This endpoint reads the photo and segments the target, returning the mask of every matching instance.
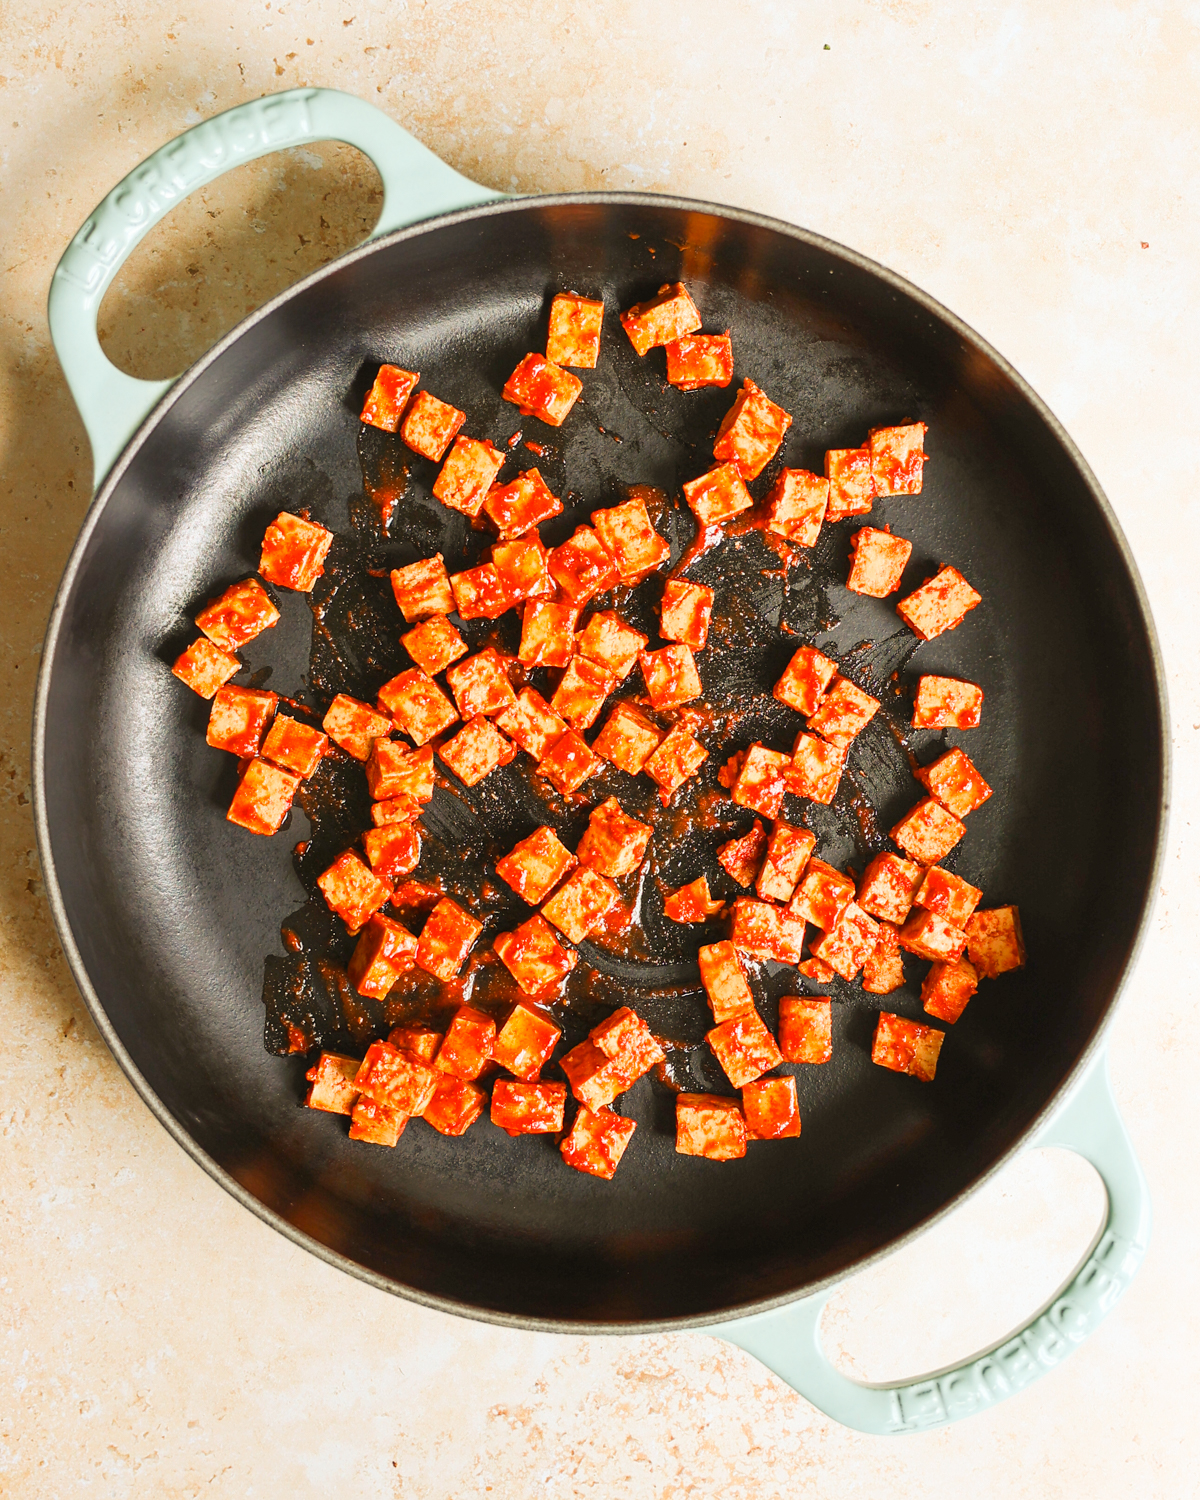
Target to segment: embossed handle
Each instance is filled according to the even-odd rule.
[[[241,163],[284,148],[326,140],[339,140],[359,148],[377,166],[384,188],[383,210],[371,238],[419,221],[503,196],[462,177],[382,112],[355,96],[329,89],[295,89],[239,105],[192,128],[151,154],[107,195],[72,240],[55,271],[49,295],[49,321],[52,338],[91,443],[96,488],[147,413],[174,382],[138,380],[116,369],[102,352],[95,323],[102,298],[129,252],[187,194]]]
[[[849,1427],[872,1434],[887,1435],[920,1431],[943,1425],[979,1411],[1023,1389],[1058,1364],[1094,1330],[1122,1294],[1144,1257],[1150,1229],[1150,1207],[1147,1186],[1110,1092],[1106,1054],[1102,1053],[1070,1100],[1031,1145],[1069,1147],[1093,1164],[1102,1178],[1108,1198],[1107,1221],[1083,1263],[1060,1291],[1021,1328],[990,1349],[915,1381],[883,1385],[861,1385],[837,1372],[824,1354],[818,1329],[829,1291],[783,1308],[723,1325],[712,1331],[751,1353],[827,1415]]]

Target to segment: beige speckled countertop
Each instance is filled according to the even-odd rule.
[[[846,3],[520,5],[323,3],[79,4],[54,9],[14,0],[0,11],[0,358],[0,526],[6,563],[0,799],[0,1494],[22,1497],[137,1496],[670,1497],[1096,1497],[1180,1497],[1197,1493],[1196,1391],[1200,1321],[1191,1287],[1199,1238],[1194,1095],[1200,1039],[1191,938],[1200,928],[1200,863],[1191,824],[1200,818],[1200,673],[1194,668],[1200,535],[1195,408],[1200,340],[1200,32],[1194,6],[1016,1],[971,9],[907,0]],[[821,231],[896,268],[961,314],[1016,364],[1064,421],[1106,486],[1136,555],[1160,624],[1175,718],[1176,808],[1152,933],[1110,1036],[1114,1086],[1155,1195],[1155,1234],[1141,1275],[1100,1331],[1063,1366],[1025,1393],[959,1426],[901,1440],[867,1438],[834,1426],[745,1355],[699,1334],[620,1341],[527,1335],[455,1320],[377,1293],[293,1247],[229,1199],[156,1125],[98,1039],[63,963],[39,880],[30,807],[28,739],[33,684],[51,596],[88,501],[90,458],[47,336],[44,303],[55,259],[98,198],[143,156],[184,127],[234,103],[299,83],[336,85],[373,100],[464,173],[507,191],[628,188],[675,192],[755,208]],[[375,175],[347,148],[322,148],[249,166],[190,200],[133,257],[101,318],[109,352],[137,374],[173,374],[248,309],[365,233],[377,209]],[[998,1336],[1054,1288],[1089,1240],[1101,1197],[1094,1174],[1068,1155],[1048,1152],[1022,1159],[942,1226],[835,1296],[825,1329],[845,1368],[871,1379],[914,1375]]]

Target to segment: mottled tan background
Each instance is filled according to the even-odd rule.
[[[0,530],[4,568],[0,912],[0,1495],[123,1496],[685,1497],[1181,1497],[1197,1493],[1197,1384],[1196,935],[1199,930],[1197,580],[1200,570],[1196,414],[1200,336],[1200,34],[1194,5],[1033,0],[970,8],[907,0],[849,4],[637,0],[592,4],[167,3],[43,5],[15,0],[0,7]],[[234,103],[298,83],[335,85],[370,98],[463,172],[505,191],[626,188],[672,191],[761,209],[829,234],[895,267],[965,316],[1030,378],[1080,442],[1119,511],[1160,620],[1175,718],[1176,806],[1161,896],[1149,943],[1111,1033],[1113,1080],[1156,1197],[1156,1233],[1142,1275],[1101,1331],[1065,1366],[1017,1398],[959,1427],[899,1441],[864,1438],[833,1426],[744,1355],[698,1334],[614,1342],[520,1335],[446,1318],[373,1292],[290,1246],[229,1200],[159,1129],[99,1043],[61,959],[40,885],[29,804],[28,718],[50,596],[89,498],[87,446],[48,342],[43,306],[54,261],[97,199],[144,155],[186,126]],[[249,166],[188,202],[141,248],[103,308],[102,330],[112,358],[140,375],[177,372],[252,306],[367,233],[378,205],[375,173],[347,148],[319,148]],[[836,1296],[826,1331],[844,1366],[870,1378],[909,1376],[997,1336],[1053,1288],[1088,1240],[1101,1200],[1095,1177],[1071,1157],[1029,1156],[936,1232]]]

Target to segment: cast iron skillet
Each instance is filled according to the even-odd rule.
[[[447,1310],[528,1327],[628,1332],[750,1318],[725,1330],[844,1420],[883,1431],[946,1420],[1024,1383],[1011,1342],[960,1380],[858,1396],[794,1343],[803,1324],[756,1316],[813,1294],[929,1223],[1035,1136],[1090,1062],[1142,933],[1162,840],[1166,787],[1165,697],[1148,606],[1118,526],[1090,471],[1045,407],[978,336],[898,277],[817,236],[752,214],[656,196],[605,194],[490,202],[359,100],[306,90],[234,110],[157,154],[109,197],[63,257],[50,303],[54,336],[96,447],[99,489],[64,577],[46,641],[35,730],[37,816],[45,874],[64,946],[98,1026],[158,1119],[239,1200],[300,1243],[378,1286]],[[794,569],[788,595],[758,537],[728,543],[691,575],[714,578],[745,631],[737,649],[706,667],[706,694],[727,704],[776,677],[791,650],[778,621],[854,663],[868,686],[936,670],[985,684],[984,724],[963,742],[996,791],[975,815],[955,867],[994,903],[1019,902],[1029,948],[1028,968],[985,986],[948,1037],[935,1086],[884,1073],[868,1060],[876,1009],[921,1015],[914,987],[881,1002],[850,986],[835,991],[835,1062],[800,1071],[801,1145],[757,1147],[732,1168],[674,1155],[670,1099],[645,1079],[624,1101],[641,1129],[611,1185],[565,1170],[551,1140],[511,1141],[485,1121],[459,1142],[412,1128],[396,1153],[354,1146],[331,1118],[300,1109],[302,1063],[263,1050],[263,955],[280,954],[279,921],[304,899],[291,856],[306,819],[275,839],[255,839],[225,823],[233,761],[204,746],[205,706],[168,675],[198,603],[254,569],[266,519],[301,505],[342,534],[362,496],[356,412],[373,365],[390,358],[422,372],[424,386],[469,412],[467,431],[500,439],[522,423],[497,393],[519,357],[544,342],[547,295],[565,287],[606,296],[605,353],[568,425],[535,433],[554,449],[540,466],[573,505],[559,531],[638,482],[668,491],[703,469],[730,390],[685,396],[665,386],[657,354],[638,360],[614,312],[678,277],[690,285],[710,329],[733,329],[738,381],[749,375],[794,415],[785,462],[819,469],[824,448],[858,444],[869,426],[918,416],[930,425],[924,494],[879,503],[874,514],[916,541],[905,590],[950,560],[985,599],[960,629],[916,650],[889,606],[841,590],[850,526],[829,526],[810,568]],[[380,235],[253,315],[164,394],[105,368],[94,334],[94,309],[126,250],[184,190],[236,161],[287,144],[332,136],[368,150],[388,187]],[[1096,1066],[1059,1135],[1098,1161],[1113,1200],[1108,1236],[1048,1316],[1069,1348],[1100,1314],[1096,1273],[1119,1289],[1138,1262],[1149,1221],[1139,1176]],[[921,794],[882,722],[852,755],[856,785],[885,829]],[[379,556],[390,562],[470,543],[425,496],[435,468],[414,460],[409,495]],[[298,690],[308,659],[312,616],[293,594],[279,626],[245,652],[282,692]],[[816,826],[828,858],[861,862],[865,846],[844,802]],[[517,793],[489,800],[474,798],[480,843],[519,814]],[[695,1000],[647,1002],[657,1025],[703,1025]],[[931,734],[912,742],[926,762],[942,742]],[[677,554],[691,531],[679,515],[670,521]],[[382,232],[465,203],[479,206]],[[767,999],[796,988],[774,974]],[[1033,1373],[1059,1356],[1038,1346]]]

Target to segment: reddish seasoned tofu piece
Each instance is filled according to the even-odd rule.
[[[422,805],[412,796],[406,794],[400,796],[373,803],[371,809],[371,817],[374,826],[381,827],[389,823],[412,822],[421,817]]]
[[[957,1021],[969,1000],[978,989],[978,975],[967,957],[961,957],[953,962],[934,962],[922,985],[920,998],[926,1012],[951,1024]]]
[[[217,647],[205,636],[196,640],[178,657],[171,670],[175,676],[203,698],[210,699],[243,665],[236,656]]]
[[[649,639],[635,630],[613,611],[604,611],[591,616],[583,630],[576,637],[576,650],[579,655],[606,668],[618,682],[626,679]]]
[[[393,822],[367,830],[363,836],[364,850],[371,868],[378,877],[394,887],[402,878],[415,870],[420,860],[421,848],[420,835],[412,825],[406,822]]]
[[[703,688],[690,646],[676,643],[652,652],[642,651],[639,658],[648,696],[654,708],[663,711],[675,708],[700,697]]]
[[[405,1113],[365,1097],[358,1097],[351,1112],[350,1139],[394,1148],[410,1117]]]
[[[729,1020],[755,1011],[753,997],[744,973],[737,949],[732,941],[722,941],[717,943],[701,946],[697,952],[701,979],[715,1022],[719,1025]]]
[[[402,1025],[393,1028],[387,1039],[390,1045],[427,1063],[432,1063],[435,1059],[443,1038],[443,1033],[417,1025]]]
[[[918,681],[912,724],[917,728],[950,728],[967,729],[977,727],[980,721],[984,692],[975,684],[956,679],[923,674]]]
[[[739,952],[788,964],[798,964],[802,957],[805,929],[805,920],[772,903],[739,897],[733,904],[730,937]]]
[[[927,641],[957,627],[971,610],[981,602],[981,597],[955,567],[947,565],[915,591],[898,602],[895,612],[922,641]]]
[[[527,666],[564,667],[571,661],[575,648],[574,630],[580,609],[572,600],[542,599],[530,600],[524,607],[518,657]]]
[[[753,501],[736,463],[728,462],[715,465],[702,475],[683,484],[683,492],[687,503],[703,526],[718,525],[753,506]]]
[[[420,937],[415,957],[417,966],[443,981],[449,981],[457,975],[469,950],[483,930],[482,924],[449,897],[443,897],[436,905],[427,918]]]
[[[665,345],[668,382],[682,390],[693,390],[705,387],[727,387],[733,378],[733,359],[731,338],[728,331],[722,335],[687,334]]]
[[[849,516],[868,513],[872,508],[875,489],[872,475],[870,449],[864,446],[858,449],[828,450],[825,455],[825,472],[830,484],[829,498],[826,513],[826,520],[836,521]]]
[[[753,1081],[742,1088],[742,1104],[748,1140],[766,1140],[798,1137],[802,1131],[798,1108],[795,1077],[785,1076]]]
[[[453,594],[442,554],[438,553],[433,556],[392,571],[390,576],[395,598],[406,621],[411,625],[434,616],[448,614],[455,608]]]
[[[830,984],[836,976],[832,967],[822,959],[815,957],[811,957],[796,966],[798,972],[817,984],[824,985]]]
[[[402,974],[413,967],[418,941],[404,926],[377,912],[363,926],[347,969],[347,978],[359,994],[384,999]]]
[[[868,442],[876,493],[881,496],[921,493],[924,456],[923,441],[927,428],[925,422],[870,429]]]
[[[600,541],[613,559],[621,582],[631,585],[636,584],[670,558],[670,545],[655,529],[650,519],[644,499],[636,495],[620,505],[591,513],[591,522]]]
[[[673,794],[699,767],[707,757],[708,751],[686,731],[682,724],[676,724],[644,763],[643,770],[660,786],[660,799],[665,805]]]
[[[496,725],[523,750],[539,762],[548,750],[566,731],[566,723],[556,715],[542,697],[534,689],[526,687],[518,694],[515,704],[496,717]]]
[[[767,847],[767,853],[756,880],[756,892],[762,899],[786,903],[790,901],[815,846],[816,836],[807,829],[794,827],[782,821],[775,821]]]
[[[605,700],[617,685],[617,678],[603,666],[577,655],[570,662],[551,700],[552,709],[564,717],[577,731],[589,728],[599,716]]]
[[[484,509],[497,528],[502,540],[512,539],[527,533],[544,521],[560,514],[563,509],[561,501],[550,491],[536,467],[532,467],[521,474],[509,484],[492,488],[484,504]]]
[[[873,954],[878,942],[878,923],[853,901],[846,909],[836,926],[812,944],[812,952],[845,980],[852,981],[866,962]]]
[[[511,851],[496,863],[496,873],[530,906],[538,906],[577,862],[575,855],[561,843],[553,829],[545,825],[517,843]]]
[[[963,818],[976,809],[992,795],[992,790],[963,751],[955,746],[933,762],[915,773],[917,778],[927,789],[932,797],[955,816]]]
[[[908,915],[924,875],[921,866],[891,853],[881,853],[871,860],[860,879],[857,898],[858,905],[872,916],[896,924],[902,923]]]
[[[936,913],[925,908],[915,908],[900,930],[898,940],[902,949],[918,957],[935,961],[952,962],[961,956],[967,945],[967,933]]]
[[[379,689],[378,698],[382,706],[391,713],[396,726],[413,740],[418,747],[423,746],[459,719],[453,706],[434,681],[418,669],[410,669],[390,680]]]
[[[682,283],[664,284],[654,297],[632,306],[620,314],[620,321],[638,354],[643,357],[651,348],[669,344],[700,329],[702,321],[698,310]]]
[[[890,837],[914,860],[920,864],[930,866],[940,862],[966,833],[966,825],[931,798],[924,798],[891,830]]]
[[[343,694],[338,694],[333,700],[322,722],[322,728],[332,741],[356,759],[364,762],[368,760],[375,740],[389,737],[394,727],[391,719],[379,713],[369,705]]]
[[[732,801],[761,813],[768,818],[776,818],[780,810],[786,788],[787,774],[791,766],[791,757],[783,753],[770,750],[757,742],[749,747],[742,762],[732,792]]]
[[[560,1065],[570,1084],[574,1096],[587,1108],[597,1110],[608,1106],[634,1083],[640,1074],[629,1076],[625,1058],[609,1056],[589,1039],[570,1050],[560,1061]]]
[[[880,529],[864,527],[856,531],[851,538],[851,567],[846,586],[849,590],[875,598],[884,598],[899,588],[903,572],[911,556],[912,543],[905,539],[891,535],[889,528]]]
[[[408,763],[414,754],[422,754],[427,762],[431,757],[423,752],[415,752],[404,742],[379,738],[373,744],[365,768],[368,789],[373,799],[383,800],[402,795],[412,795],[412,776]],[[426,774],[431,774],[431,766]]]
[[[467,722],[462,729],[439,747],[438,756],[467,787],[474,786],[499,766],[510,762],[515,754],[515,748],[491,721],[480,715]]]
[[[955,927],[965,929],[982,896],[982,891],[940,866],[933,866],[926,873],[915,896],[915,903],[943,917]]]
[[[579,955],[561,945],[550,925],[537,913],[514,930],[498,934],[493,942],[493,948],[523,991],[533,998],[543,997],[556,990],[576,964]]]
[[[497,1033],[495,1022],[491,1017],[471,1006],[464,1004],[459,1008],[449,1026],[435,1060],[436,1069],[466,1082],[471,1082],[477,1079],[491,1057]]]
[[[969,959],[981,978],[994,978],[1005,972],[1023,967],[1025,963],[1025,948],[1018,907],[1014,905],[974,912],[967,924]]]
[[[891,1013],[880,1012],[872,1047],[872,1061],[884,1067],[929,1082],[934,1080],[938,1058],[945,1033],[938,1029],[922,1025]]]
[[[609,1058],[621,1060],[631,1080],[641,1076],[656,1064],[665,1060],[665,1053],[642,1017],[630,1007],[624,1006],[617,1009],[590,1031],[588,1039]]]
[[[835,745],[847,746],[869,722],[880,706],[879,701],[863,691],[846,678],[839,677],[828,691],[817,709],[808,720],[808,729]]]
[[[355,1087],[368,1098],[408,1116],[419,1115],[431,1100],[438,1076],[427,1063],[382,1041],[375,1041],[370,1045],[355,1077]]]
[[[542,906],[542,915],[573,943],[579,944],[601,926],[612,909],[619,901],[619,890],[609,879],[584,866],[578,866],[558,889]]]
[[[563,1129],[567,1090],[565,1085],[558,1083],[529,1084],[501,1079],[495,1083],[492,1094],[490,1116],[493,1123],[513,1137],[534,1133],[557,1133]]]
[[[460,1137],[479,1118],[488,1101],[487,1093],[480,1087],[443,1073],[436,1083],[433,1098],[421,1117],[434,1129],[447,1137]]]
[[[767,835],[760,821],[756,819],[754,825],[745,835],[722,844],[716,852],[717,860],[731,877],[744,888],[752,885],[764,858],[767,845]]]
[[[796,738],[787,787],[793,794],[828,805],[832,803],[836,795],[847,753],[845,747],[833,744],[817,736],[801,731]]]
[[[279,611],[256,578],[249,578],[231,586],[217,599],[209,602],[195,618],[195,623],[207,638],[223,651],[234,653],[265,630],[274,626],[280,618]]]
[[[359,1060],[348,1056],[322,1051],[317,1062],[305,1075],[310,1086],[305,1099],[306,1107],[349,1116],[359,1093],[353,1082],[359,1067]]]
[[[542,1069],[549,1060],[562,1033],[547,1017],[523,1003],[518,1003],[513,1009],[497,1037],[493,1050],[493,1060],[525,1082],[537,1082]]]
[[[591,811],[588,825],[577,847],[578,860],[600,874],[615,880],[629,874],[640,865],[653,830],[651,826],[625,814],[614,796],[609,798]]]
[[[595,531],[588,527],[579,526],[571,537],[549,553],[548,567],[551,575],[567,597],[580,608],[596,595],[610,589],[618,582],[619,574],[614,558]]]
[[[595,368],[598,358],[604,309],[603,300],[585,298],[573,293],[558,293],[551,302],[546,357],[551,364],[562,367]]]
[[[734,1088],[740,1088],[781,1063],[783,1058],[770,1031],[755,1010],[727,1020],[706,1033],[706,1038],[723,1070]]]
[[[676,1152],[717,1161],[739,1159],[746,1154],[746,1122],[738,1100],[710,1094],[681,1094],[676,1100]]]
[[[575,730],[567,729],[543,756],[538,769],[563,796],[576,791],[583,782],[600,769],[600,760]]]
[[[825,515],[829,496],[829,480],[806,470],[784,468],[767,497],[767,529],[785,537],[796,545],[809,548],[816,544]]]
[[[879,924],[879,934],[875,949],[863,966],[862,987],[868,993],[884,995],[891,993],[905,984],[905,976],[901,950],[899,944],[899,929],[894,923],[882,920]]]
[[[581,1107],[577,1112],[570,1131],[560,1144],[560,1150],[566,1164],[578,1170],[610,1181],[636,1128],[636,1122],[616,1114],[604,1106],[595,1111]]]
[[[803,646],[794,654],[785,671],[772,690],[776,699],[806,716],[815,713],[829,684],[837,674],[837,664],[811,646]]]
[[[664,914],[671,920],[681,924],[692,924],[708,921],[723,911],[725,903],[713,899],[709,889],[706,875],[702,874],[696,880],[668,892],[664,899]]]
[[[779,1001],[779,1044],[783,1058],[790,1063],[826,1064],[832,1056],[832,1006],[829,998],[785,997]]]
[[[747,378],[732,407],[722,421],[713,450],[714,458],[720,462],[735,462],[744,480],[756,479],[778,450],[792,419],[790,415],[770,399],[754,382]]]
[[[262,744],[262,754],[264,758],[285,769],[296,772],[303,778],[311,776],[315,771],[328,745],[328,737],[320,731],[289,716],[277,714]]]
[[[479,515],[504,460],[504,455],[489,442],[459,435],[456,439],[431,490],[434,497],[450,508],[473,518]]]
[[[227,820],[259,835],[271,835],[278,831],[292,805],[295,792],[303,778],[299,774],[281,768],[257,756],[249,761],[239,780],[227,814]]]
[[[617,702],[592,747],[600,755],[630,775],[638,774],[663,741],[665,735],[643,714],[628,702]]]
[[[453,575],[450,579],[455,608],[463,620],[482,618],[496,619],[514,604],[493,564],[489,562]]]
[[[388,901],[391,895],[391,887],[377,877],[365,862],[352,850],[347,850],[317,878],[317,883],[331,910],[343,919],[351,935],[356,934],[374,913]]]
[[[214,696],[205,738],[210,746],[227,751],[241,758],[258,756],[277,704],[279,696],[269,691],[227,685],[220,688]]]
[[[708,586],[681,580],[669,580],[665,585],[660,608],[661,634],[664,639],[685,644],[694,650],[701,650],[706,644],[714,596],[713,590]]]
[[[411,372],[393,365],[385,364],[380,367],[372,387],[366,398],[360,417],[361,422],[392,433],[398,430],[406,405],[420,378],[419,372]]]
[[[458,632],[445,616],[434,616],[402,635],[400,641],[418,667],[429,677],[435,676],[466,654],[468,648]]]
[[[523,415],[532,415],[551,426],[560,427],[582,391],[582,383],[579,378],[536,353],[530,353],[522,359],[505,384],[502,393],[504,399],[517,405]]]
[[[492,564],[508,597],[517,602],[529,599],[553,596],[557,590],[548,568],[549,555],[536,530],[508,541],[498,542],[492,548]]]
[[[811,857],[806,871],[788,908],[792,915],[801,917],[827,932],[831,932],[841,920],[847,909],[855,899],[855,884],[852,878],[819,859]]]
[[[447,683],[453,693],[460,717],[465,720],[481,715],[492,716],[515,704],[516,697],[507,674],[503,660],[493,647],[487,647],[447,671]]]
[[[324,562],[334,539],[331,531],[302,517],[281,511],[265,531],[261,552],[259,574],[269,582],[297,591],[309,593],[324,570]]]
[[[420,390],[412,397],[400,429],[401,438],[410,449],[433,461],[440,461],[465,420],[465,413],[433,396],[428,391]]]

